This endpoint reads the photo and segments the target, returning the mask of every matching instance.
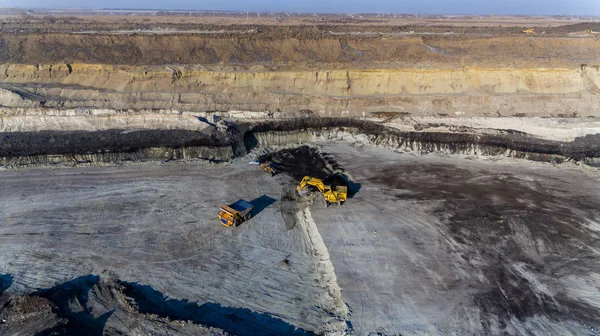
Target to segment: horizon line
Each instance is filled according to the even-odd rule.
[[[0,10],[14,9],[15,10],[46,10],[50,11],[54,10],[91,11],[127,11],[164,12],[211,12],[234,13],[269,13],[273,14],[280,13],[306,14],[335,15],[423,15],[466,16],[517,16],[540,17],[560,17],[564,16],[579,17],[591,17],[600,18],[600,14],[545,14],[509,13],[502,14],[484,13],[468,13],[428,12],[430,13],[422,12],[330,12],[308,11],[284,11],[254,10],[250,11],[246,10],[220,9],[181,9],[147,8],[106,8],[72,7],[6,7],[0,6]]]

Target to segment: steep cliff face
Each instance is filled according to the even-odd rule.
[[[414,116],[597,116],[600,103],[600,39],[590,34],[576,37],[556,35],[525,36],[519,33],[505,32],[500,35],[477,33],[462,34],[433,32],[427,34],[395,33],[336,32],[322,29],[288,27],[283,30],[248,28],[197,33],[100,32],[72,33],[19,33],[0,31],[0,81],[5,92],[0,92],[0,107],[68,109],[86,107],[126,110],[172,110],[202,112],[242,110],[280,112],[282,117],[306,115],[339,116],[367,116],[371,113],[396,112]]]
[[[412,68],[349,70],[302,70],[211,71],[195,66],[122,66],[79,64],[33,65],[17,64],[5,64],[0,66],[0,78],[6,90],[11,90],[26,98],[34,97],[47,107],[70,108],[89,106],[99,108],[128,109],[177,109],[195,111],[217,111],[240,110],[281,112],[292,115],[308,113],[326,115],[349,115],[362,116],[371,112],[404,112],[413,115],[495,115],[557,116],[561,115],[596,116],[600,103],[600,68],[596,66],[582,66],[575,68],[524,68],[520,69],[467,67],[447,69],[422,69]],[[30,99],[17,99],[12,95],[0,96],[0,105],[32,107]]]
[[[268,71],[210,71],[193,67],[162,66],[146,67],[77,64],[39,65],[4,65],[0,66],[0,77],[4,82],[19,83],[31,82],[73,85],[124,92],[150,92],[165,89],[182,93],[201,91],[207,93],[224,93],[237,90],[242,91],[339,96],[390,95],[467,94],[474,92],[492,94],[530,93],[547,94],[559,94],[589,92],[600,93],[600,66],[586,66],[573,69],[563,68],[527,68],[523,69],[466,67],[449,69],[419,69],[415,68],[360,70]]]

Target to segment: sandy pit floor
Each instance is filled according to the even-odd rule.
[[[403,335],[533,334],[594,335],[600,327],[600,211],[600,183],[595,172],[521,161],[471,159],[455,156],[401,154],[368,146],[332,143],[320,148],[355,183],[356,194],[340,207],[326,207],[319,201],[302,210],[302,203],[288,199],[285,192],[295,183],[286,173],[272,177],[242,158],[229,165],[208,165],[199,163],[137,164],[108,167],[0,171],[0,281],[0,292],[16,297],[86,277],[117,278],[134,298],[149,292],[160,296],[139,300],[160,316],[167,307],[183,311],[171,318],[189,319],[186,310],[197,312],[196,323],[235,334],[336,333]],[[219,206],[242,198],[255,203],[256,217],[236,228],[222,227],[215,218]],[[117,307],[100,328],[107,334],[119,330],[132,334]],[[0,325],[0,333],[15,330],[15,317]],[[110,306],[90,308],[96,316],[110,312]],[[166,300],[186,300],[184,305],[174,306]],[[138,323],[135,328],[142,335],[145,327]],[[40,333],[39,325],[28,330]]]
[[[87,275],[110,275],[124,281],[147,285],[171,298],[184,299],[201,304],[212,302],[231,307],[239,307],[266,314],[270,319],[249,317],[248,323],[242,322],[248,314],[241,310],[236,321],[243,329],[254,333],[280,334],[291,326],[318,332],[336,311],[336,303],[328,294],[328,285],[323,278],[309,233],[300,226],[287,228],[282,219],[281,185],[257,167],[242,161],[230,166],[177,165],[167,166],[152,165],[105,168],[41,170],[3,172],[1,178],[5,187],[1,193],[0,217],[2,224],[0,230],[0,273],[9,274],[14,280],[8,293],[25,293]],[[241,197],[255,204],[255,216],[251,221],[236,228],[220,226],[216,216],[220,205],[232,203]],[[241,330],[220,325],[227,331],[237,334]],[[272,324],[283,318],[286,322]],[[116,319],[110,323],[121,323]]]
[[[506,333],[513,335],[577,335],[598,333],[600,300],[600,215],[598,174],[520,161],[492,161],[435,156],[411,156],[367,147],[360,149],[345,145],[327,145],[323,150],[335,158],[361,187],[355,197],[339,208],[313,209],[312,215],[330,252],[344,299],[352,311],[351,321],[357,336],[372,333],[411,335],[496,335]]]

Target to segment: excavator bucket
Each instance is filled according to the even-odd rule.
[[[300,190],[298,190],[298,192],[299,196],[304,197],[308,195],[309,195],[311,190],[307,187],[305,187]]]

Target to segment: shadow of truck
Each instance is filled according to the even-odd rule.
[[[266,195],[263,195],[249,202],[254,206],[254,207],[252,211],[252,217],[254,217],[264,210],[265,209],[276,202],[276,199]]]

